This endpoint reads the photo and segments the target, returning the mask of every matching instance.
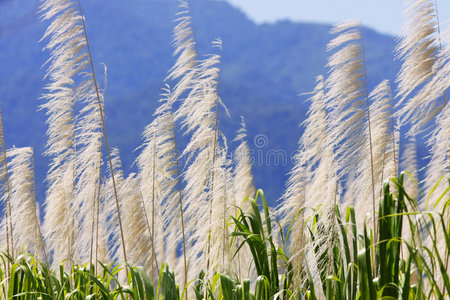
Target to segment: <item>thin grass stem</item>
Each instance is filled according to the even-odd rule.
[[[96,78],[88,37],[82,8],[80,0],[78,0],[79,7],[82,23],[88,54],[96,93],[98,105],[102,123],[103,135],[105,139],[105,144],[107,151],[112,180],[117,212],[118,216],[122,245],[123,254],[125,263],[125,267],[126,273],[128,273],[127,258],[125,242],[122,223],[119,203],[117,190],[112,162],[111,154],[107,135],[104,116],[103,111],[98,85]]]

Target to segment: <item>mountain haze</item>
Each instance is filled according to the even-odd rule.
[[[216,50],[211,47],[211,41],[219,37],[223,40],[223,55],[220,94],[231,115],[229,119],[222,110],[220,124],[232,149],[235,131],[239,128],[240,114],[245,117],[249,134],[249,142],[255,161],[256,186],[264,189],[272,204],[282,193],[291,164],[290,159],[276,163],[270,153],[276,156],[286,152],[287,158],[294,152],[302,130],[298,126],[304,119],[308,104],[306,93],[313,90],[315,77],[321,74],[326,75],[326,44],[330,38],[328,25],[313,24],[284,21],[271,24],[256,25],[237,9],[222,1],[194,0],[191,4],[193,24],[200,54],[205,55]],[[175,60],[171,43],[173,23],[177,9],[177,1],[119,0],[102,1],[98,0],[83,1],[86,23],[97,74],[103,74],[102,62],[108,66],[107,88],[105,105],[107,129],[111,145],[120,148],[124,166],[130,166],[137,155],[132,151],[139,146],[143,129],[150,122],[166,77]],[[39,42],[48,24],[42,24],[37,13],[37,0],[2,0],[0,4],[0,101],[3,117],[7,147],[33,146],[37,154],[36,167],[38,186],[38,197],[43,200],[45,188],[44,182],[48,161],[43,155],[47,138],[44,112],[38,110],[44,85],[45,62],[49,56],[48,51],[41,51],[47,41]],[[367,70],[370,90],[383,79],[393,79],[398,69],[398,64],[393,62],[394,38],[364,28]],[[254,145],[255,136],[262,144]]]

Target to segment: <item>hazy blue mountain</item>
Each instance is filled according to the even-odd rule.
[[[249,133],[249,140],[255,160],[256,185],[264,189],[272,203],[280,196],[284,188],[287,174],[291,168],[290,156],[295,150],[302,130],[297,126],[303,121],[307,110],[306,95],[299,95],[313,90],[315,77],[320,74],[326,75],[326,44],[330,38],[328,25],[313,24],[284,21],[273,24],[256,25],[241,12],[222,1],[194,0],[191,4],[195,33],[199,43],[199,51],[203,56],[216,50],[211,47],[211,41],[219,36],[223,41],[223,65],[220,93],[231,114],[229,119],[222,110],[220,125],[233,149],[234,132],[239,128],[240,114],[245,117]],[[150,121],[167,73],[174,61],[171,42],[173,22],[178,2],[171,0],[132,0],[128,1],[112,0],[106,1],[90,0],[83,1],[89,37],[98,74],[103,74],[101,63],[108,65],[108,82],[106,100],[107,129],[109,133],[111,145],[119,147],[125,166],[130,166],[137,154],[132,151],[139,146],[142,130]],[[0,5],[0,102],[5,127],[7,146],[31,146],[35,148],[39,198],[43,200],[45,188],[44,182],[48,161],[42,155],[47,139],[45,135],[45,116],[43,111],[37,111],[44,85],[45,62],[49,53],[42,50],[46,41],[38,43],[48,23],[42,24],[36,12],[38,7],[37,0],[1,0]],[[384,79],[393,79],[399,67],[393,61],[394,38],[364,28],[369,89]],[[274,157],[286,152],[285,161],[280,157],[277,165]],[[262,144],[256,145],[253,141],[256,136]]]

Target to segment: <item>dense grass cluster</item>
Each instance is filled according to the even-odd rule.
[[[75,265],[69,270],[64,270],[64,263],[52,272],[46,263],[37,261],[29,254],[20,255],[13,264],[9,255],[1,255],[3,262],[0,275],[2,298],[19,299],[184,299],[298,299],[446,299],[450,285],[447,266],[450,249],[450,229],[443,218],[443,213],[425,212],[421,214],[408,211],[407,207],[418,205],[403,188],[404,174],[391,180],[397,192],[392,193],[388,181],[384,187],[384,195],[380,203],[378,225],[380,234],[377,245],[366,227],[357,228],[354,208],[350,206],[341,214],[339,207],[335,206],[339,226],[335,244],[331,244],[333,265],[331,270],[320,274],[323,284],[317,285],[309,268],[305,267],[301,285],[296,282],[286,243],[289,238],[290,227],[286,231],[272,218],[263,191],[259,190],[255,200],[249,199],[252,208],[249,213],[240,212],[237,216],[229,218],[235,226],[235,231],[231,233],[233,237],[243,237],[241,246],[249,248],[254,262],[256,280],[254,281],[224,273],[216,273],[210,281],[205,279],[205,272],[201,270],[196,279],[184,286],[176,281],[174,273],[163,263],[158,277],[152,282],[143,267],[134,268],[129,266],[127,279],[119,277],[123,266],[106,265],[100,264],[99,268]],[[314,221],[307,239],[317,239],[317,220],[322,217],[318,208],[314,214]],[[404,235],[405,228],[414,233],[426,232],[432,241],[433,248],[426,247],[423,235]],[[436,242],[440,226],[445,231],[443,244]],[[233,254],[236,258],[240,253],[239,249]],[[329,260],[325,255],[319,260]],[[279,237],[281,244],[274,243]],[[188,298],[188,289],[193,292]]]
[[[181,1],[173,36],[176,62],[170,70],[154,118],[145,129],[135,162],[137,173],[124,174],[118,149],[110,148],[104,113],[106,82],[106,67],[102,88],[95,71],[81,2],[70,0],[42,0],[40,12],[48,27],[43,36],[50,57],[46,65],[46,84],[40,107],[47,113],[48,137],[46,154],[50,160],[43,223],[37,209],[34,181],[34,154],[31,148],[5,149],[3,126],[0,126],[0,176],[4,209],[0,233],[4,253],[1,285],[3,298],[44,299],[128,298],[144,299],[444,299],[449,297],[450,283],[448,269],[450,257],[450,188],[449,165],[450,141],[450,113],[446,91],[450,85],[450,33],[440,30],[435,6],[431,0],[412,0],[406,11],[409,20],[397,47],[397,56],[402,62],[394,96],[388,80],[368,91],[364,39],[359,22],[347,22],[333,26],[327,49],[330,53],[327,76],[318,76],[297,154],[284,195],[275,209],[269,207],[262,191],[255,189],[244,119],[234,141],[236,149],[231,156],[227,139],[220,130],[219,113],[228,113],[220,95],[222,41],[218,39],[212,43],[215,53],[202,58],[198,52],[187,1]],[[423,180],[419,180],[414,143],[405,147],[403,132],[413,141],[416,135],[426,138],[430,153]],[[183,150],[177,142],[180,133],[190,138]]]

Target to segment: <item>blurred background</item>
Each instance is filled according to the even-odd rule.
[[[241,115],[245,117],[254,164],[256,187],[263,188],[272,206],[283,192],[288,173],[293,165],[291,159],[303,130],[299,125],[304,119],[308,108],[307,93],[313,90],[316,76],[328,72],[325,67],[327,60],[326,45],[330,38],[328,33],[331,24],[349,19],[359,19],[365,27],[364,32],[369,91],[384,79],[394,80],[400,64],[393,56],[396,36],[401,33],[403,1],[391,0],[366,1],[354,0],[327,1],[285,0],[194,0],[190,2],[195,33],[201,56],[214,52],[210,42],[219,36],[223,41],[223,57],[220,95],[230,112],[231,118],[221,111],[220,127],[227,137],[231,151],[236,146],[232,143]],[[134,151],[141,143],[141,134],[145,126],[150,123],[169,69],[175,61],[171,43],[173,26],[178,4],[177,0],[82,0],[96,70],[99,75],[103,73],[102,62],[108,66],[108,81],[105,106],[106,124],[111,146],[116,146],[120,149],[125,172],[130,172],[136,155]],[[39,42],[48,24],[40,21],[38,12],[39,0],[0,0],[0,100],[7,148],[12,147],[32,146],[35,150],[37,190],[38,202],[43,203],[45,196],[45,176],[48,169],[48,161],[43,154],[47,140],[44,111],[38,111],[44,86],[45,63],[50,54],[42,49],[47,42]],[[450,0],[438,0],[437,4],[440,14],[441,23],[448,23],[450,16]],[[418,139],[419,155],[425,156],[426,151],[423,142]]]

